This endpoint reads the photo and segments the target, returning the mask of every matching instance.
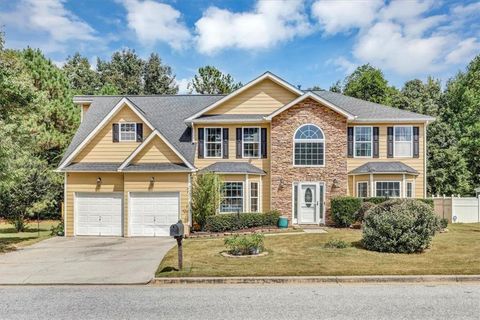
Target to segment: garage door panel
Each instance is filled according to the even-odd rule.
[[[76,208],[75,212],[76,216],[76,235],[89,235],[118,236],[122,235],[122,193],[76,193]]]
[[[131,193],[130,198],[130,214],[131,236],[169,236],[169,226],[178,221],[179,213],[179,193],[175,192],[166,192],[164,193],[159,192],[155,193]]]

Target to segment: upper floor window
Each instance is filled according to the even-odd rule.
[[[136,130],[136,123],[120,123],[120,141],[136,141],[137,137]]]
[[[394,157],[412,157],[413,145],[413,126],[394,126]]]
[[[354,126],[354,153],[355,157],[372,157],[372,127],[366,126]]]
[[[245,127],[242,129],[243,133],[243,137],[242,141],[243,157],[246,158],[258,158],[260,155],[260,128],[256,127]]]
[[[219,158],[222,157],[222,128],[205,128],[205,157],[215,158]]]
[[[320,128],[311,124],[306,124],[297,129],[294,136],[294,165],[301,166],[323,166],[325,162],[325,147],[324,134]]]

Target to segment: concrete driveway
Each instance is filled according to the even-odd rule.
[[[175,241],[169,238],[115,238],[83,237],[73,238],[55,237],[7,254],[0,255],[0,284],[136,284],[147,283],[152,279],[157,268],[167,251],[174,246]]]

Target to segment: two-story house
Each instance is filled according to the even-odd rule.
[[[324,91],[303,91],[268,72],[228,95],[89,96],[76,96],[73,101],[81,108],[82,122],[59,166],[59,171],[65,172],[65,235],[161,236],[168,235],[168,227],[180,218],[191,226],[191,185],[196,174],[207,171],[218,173],[224,182],[224,190],[219,212],[262,212],[277,209],[294,224],[328,224],[330,200],[333,196],[348,195],[360,197],[383,196],[406,198],[423,198],[426,194],[426,125],[435,118]]]

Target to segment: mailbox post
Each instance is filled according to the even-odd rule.
[[[170,236],[174,237],[177,241],[178,255],[178,269],[182,271],[183,265],[183,251],[182,242],[184,235],[184,226],[181,219],[176,224],[172,224],[170,227]]]

